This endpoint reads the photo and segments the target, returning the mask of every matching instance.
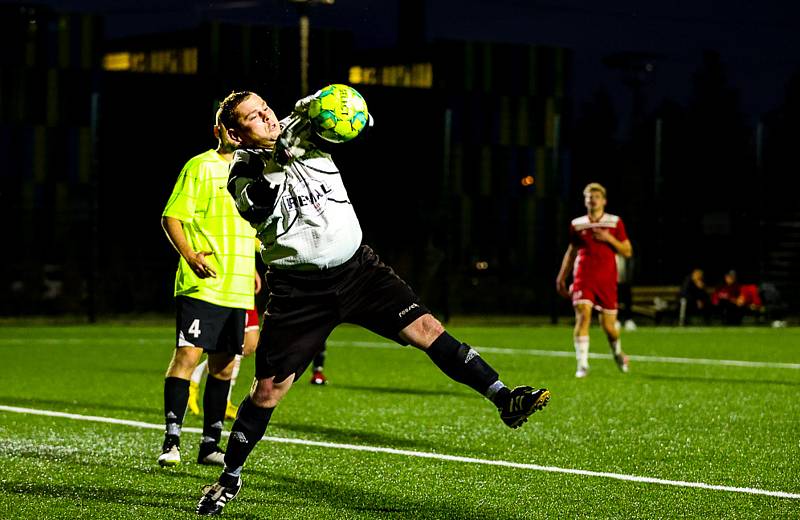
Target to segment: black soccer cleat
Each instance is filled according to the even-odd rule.
[[[500,410],[500,417],[505,424],[511,428],[517,428],[525,422],[531,414],[547,405],[551,395],[549,390],[543,388],[536,390],[528,386],[520,386],[512,389],[509,400]]]
[[[203,490],[203,494],[197,506],[196,514],[206,516],[220,515],[225,505],[236,497],[242,488],[243,481],[239,476],[236,483],[231,486],[224,486],[218,481],[210,485],[204,486]]]

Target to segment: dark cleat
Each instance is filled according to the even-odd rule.
[[[231,486],[224,486],[218,481],[211,485],[208,485],[203,488],[203,495],[198,504],[196,510],[196,514],[207,516],[220,515],[225,505],[236,497],[242,488],[242,479],[238,478],[236,483]]]
[[[504,407],[500,409],[500,416],[504,423],[511,428],[517,428],[525,422],[531,414],[547,405],[551,395],[549,390],[543,388],[536,390],[528,386],[520,386],[512,389],[509,401]]]

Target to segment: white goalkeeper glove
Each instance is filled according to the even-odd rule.
[[[285,165],[293,159],[299,158],[305,155],[315,145],[309,140],[310,134],[310,123],[307,117],[296,112],[281,121],[282,130],[280,136],[276,142],[273,155],[277,163],[281,165]]]

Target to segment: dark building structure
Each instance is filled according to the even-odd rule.
[[[102,20],[92,16],[60,13],[37,7],[4,6],[0,26],[3,49],[0,59],[0,151],[3,157],[0,217],[6,223],[8,252],[0,280],[0,315],[65,313],[86,314],[137,312],[168,312],[172,306],[170,294],[176,258],[159,228],[159,217],[182,163],[214,144],[211,129],[217,102],[235,87],[266,91],[278,106],[288,109],[299,93],[297,29],[257,28],[210,23],[184,33],[156,36],[137,41],[110,42],[102,36]],[[312,59],[321,64],[313,70],[317,83],[346,77],[346,62],[329,59],[327,39],[336,38],[336,49],[346,58],[351,41],[347,33],[319,30],[310,36],[317,47]]]
[[[400,2],[401,38],[396,50],[356,51],[350,32],[312,27],[309,38],[309,91],[337,82],[353,84],[365,95],[377,125],[363,137],[339,147],[336,153],[368,242],[392,264],[434,310],[445,317],[452,313],[569,314],[569,303],[556,298],[552,283],[566,245],[568,220],[583,211],[580,190],[587,181],[599,180],[609,186],[614,209],[625,218],[637,252],[637,283],[675,285],[698,258],[687,258],[687,250],[698,251],[708,270],[721,269],[740,239],[748,240],[753,252],[736,267],[753,277],[767,277],[789,295],[797,294],[799,254],[791,210],[731,203],[747,178],[737,172],[724,199],[686,199],[684,191],[693,174],[680,159],[691,141],[677,132],[686,116],[665,109],[654,115],[639,114],[629,143],[619,144],[596,132],[604,123],[579,127],[573,115],[571,93],[572,51],[555,47],[427,39],[420,1]],[[301,32],[298,28],[204,22],[191,30],[119,40],[104,39],[99,18],[20,7],[4,7],[0,30],[4,50],[0,58],[0,126],[3,161],[0,216],[7,225],[9,255],[0,279],[0,314],[82,313],[170,313],[176,256],[159,228],[159,217],[180,168],[188,158],[214,145],[211,129],[216,103],[230,91],[248,89],[261,93],[281,116],[301,95]],[[776,115],[761,128],[753,168],[762,178],[777,178],[791,141],[791,125]],[[781,190],[763,180],[759,201],[781,196]],[[712,187],[727,177],[717,172],[703,184]]]
[[[565,225],[562,198],[568,155],[560,143],[562,120],[569,109],[568,76],[570,53],[556,48],[476,42],[439,41],[423,47],[377,56],[359,55],[360,64],[351,70],[350,81],[365,91],[377,123],[372,140],[381,142],[368,150],[382,166],[377,173],[399,198],[395,209],[406,218],[363,223],[376,243],[385,242],[382,249],[391,252],[390,258],[405,261],[424,298],[445,312],[485,313],[489,312],[518,313],[547,312],[551,304],[550,283],[540,273],[550,271],[564,239],[555,230]],[[378,156],[394,148],[399,161],[386,161]],[[382,237],[386,223],[397,228]],[[366,214],[378,214],[378,201],[374,210]]]
[[[159,229],[158,218],[183,161],[214,144],[210,131],[216,102],[233,89],[253,89],[266,96],[279,113],[286,113],[300,94],[298,29],[208,23],[187,32],[123,41],[103,41],[95,19],[20,9],[11,23],[39,61],[25,61],[25,54],[3,64],[4,83],[16,86],[2,114],[7,133],[19,135],[9,125],[22,124],[30,138],[19,145],[8,139],[6,156],[18,159],[5,170],[12,181],[5,198],[21,202],[4,206],[5,217],[22,221],[11,242],[26,255],[14,261],[13,275],[5,284],[31,300],[25,307],[8,307],[4,312],[169,312],[175,256]],[[560,49],[441,41],[420,47],[411,54],[354,55],[348,33],[311,29],[309,83],[315,89],[331,82],[351,82],[363,91],[378,122],[370,136],[342,147],[338,156],[367,238],[441,312],[531,312],[547,308],[533,273],[553,260],[537,252],[553,251],[554,225],[559,217],[559,126],[566,104],[565,85],[570,56]],[[45,309],[38,285],[47,284],[47,270],[59,276],[59,302]],[[44,36],[32,37],[28,28],[34,18]],[[30,100],[26,113],[14,113],[21,103],[12,100]],[[527,67],[509,66],[520,59]],[[83,61],[65,59],[77,53]]]
[[[5,250],[0,289],[2,314],[61,312],[84,312],[92,262],[93,206],[96,174],[93,141],[96,128],[95,111],[100,79],[100,61],[103,41],[98,18],[85,15],[57,14],[45,9],[4,6],[0,12],[0,128],[0,153],[2,157],[0,199],[0,217],[4,225]]]

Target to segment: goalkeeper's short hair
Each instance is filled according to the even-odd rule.
[[[235,111],[236,107],[249,96],[254,95],[254,93],[250,91],[234,91],[229,94],[220,104],[217,114],[217,119],[216,124],[221,124],[226,128],[238,128],[239,126]]]

